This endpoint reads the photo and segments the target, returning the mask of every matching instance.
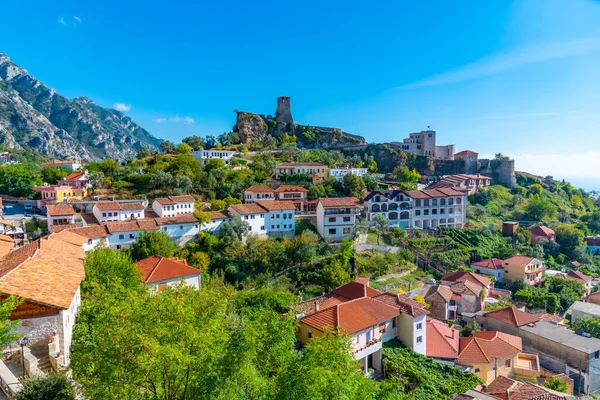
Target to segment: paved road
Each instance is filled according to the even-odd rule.
[[[19,204],[11,203],[7,203],[5,202],[3,206],[3,215],[2,219],[14,221],[21,221],[24,216],[24,209],[23,205]],[[45,219],[47,215],[37,214],[29,214],[25,218],[28,220],[32,218],[32,216],[36,216],[38,218]]]

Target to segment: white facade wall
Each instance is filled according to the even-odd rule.
[[[400,194],[389,200],[386,196],[380,195],[376,195],[368,201],[364,202],[364,206],[367,213],[367,220],[370,225],[375,225],[374,217],[379,214],[383,215],[389,220],[390,226],[398,226],[404,228],[411,228],[413,225],[413,199],[410,198],[402,194]]]
[[[352,211],[354,207],[341,207],[338,209],[329,208],[325,209],[320,202],[317,207],[317,229],[319,233],[323,238],[331,240],[338,243],[344,239],[352,239],[354,235],[356,215]],[[345,209],[350,209],[350,213],[343,213]]]
[[[212,150],[208,150],[200,149],[192,152],[193,157],[200,161],[204,165],[208,160],[213,159],[221,159],[225,164],[229,164],[230,160],[234,157],[235,151],[218,150],[214,149]]]
[[[329,177],[336,179],[338,181],[343,181],[344,176],[348,174],[352,174],[362,178],[363,177],[367,174],[368,170],[367,168],[347,168],[345,169],[330,169],[329,172]]]
[[[160,230],[166,233],[172,241],[176,242],[179,245],[183,245],[185,244],[197,236],[200,231],[199,222],[195,222],[191,223],[184,223],[170,224],[160,225]]]
[[[64,216],[48,216],[48,228],[52,227],[53,225],[60,224],[74,224],[75,215],[68,216],[62,215]]]
[[[474,270],[474,272],[482,274],[490,275],[495,277],[497,282],[502,283],[504,280],[504,270],[502,269],[493,269],[481,267],[474,265],[469,266]]]
[[[249,230],[248,234],[257,235],[261,236],[267,234],[266,226],[265,215],[267,211],[263,212],[265,213],[245,215],[240,215],[241,219],[249,224]],[[234,213],[236,211],[231,211]]]
[[[451,196],[447,197],[422,199],[414,199],[413,226],[420,229],[437,228],[437,226],[462,228],[466,220],[466,215],[467,201],[466,196]]]
[[[401,342],[415,351],[420,354],[426,354],[426,317],[425,315],[413,317],[407,314],[403,313],[397,317],[397,325],[395,334]]]
[[[274,192],[254,192],[246,190],[243,195],[244,201],[244,203],[253,203],[257,201],[268,201],[275,200],[275,196]]]
[[[210,232],[211,233],[215,233],[219,231],[224,222],[230,221],[230,217],[226,219],[218,219],[212,220],[207,224],[202,225],[200,229],[202,231]]]
[[[181,278],[166,280],[154,282],[147,284],[148,287],[157,287],[160,285],[165,284],[169,287],[181,285],[182,281],[186,286],[189,286],[198,290],[201,288],[201,283],[200,274],[195,274],[197,275],[188,276]]]
[[[87,242],[83,244],[83,247],[84,251],[88,252],[94,250],[98,248],[105,247],[109,246],[109,241],[105,238],[89,238]]]
[[[144,209],[134,210],[118,210],[102,211],[98,209],[95,204],[92,210],[94,215],[99,222],[106,222],[127,221],[133,219],[143,219],[145,216]]]
[[[113,233],[107,238],[108,246],[115,250],[126,249],[130,247],[140,236],[141,232],[136,230],[137,231],[133,231],[115,232]]]
[[[194,211],[194,202],[179,202],[174,204],[168,205],[162,205],[155,200],[152,204],[152,208],[155,213],[161,218],[172,217],[182,214],[192,214]]]

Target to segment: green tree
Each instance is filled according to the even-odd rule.
[[[600,339],[600,318],[596,317],[578,317],[572,325],[572,329],[576,331],[584,332],[589,333],[594,337]]]
[[[33,376],[24,380],[22,390],[11,397],[15,400],[72,400],[75,394],[72,387],[65,376],[52,373],[40,376]]]
[[[343,189],[344,193],[348,196],[355,197],[362,200],[366,188],[365,183],[363,179],[353,174],[346,174],[343,179],[342,184]]]
[[[579,229],[574,225],[567,224],[563,224],[558,226],[555,230],[556,238],[556,242],[560,245],[559,250],[567,256],[567,257],[572,258],[574,253],[577,248],[584,247],[584,239],[585,235],[584,232]]]
[[[373,217],[373,221],[375,222],[375,229],[377,233],[377,244],[380,244],[380,237],[384,235],[385,235],[389,228],[389,220],[382,214],[378,214]]]
[[[394,173],[397,181],[403,183],[412,183],[420,181],[421,176],[414,168],[412,170],[405,166],[397,167]]]
[[[99,285],[104,288],[108,288],[116,285],[127,288],[137,288],[140,284],[141,275],[139,270],[127,252],[119,252],[106,248],[100,248],[87,253],[84,265],[86,277],[82,284],[82,291],[85,292],[92,290],[90,286],[92,282],[96,285]]]
[[[212,202],[210,207],[212,211],[220,211],[225,209],[226,207],[227,209],[227,204],[225,200],[215,200]]]
[[[553,390],[560,392],[565,393],[567,392],[568,388],[567,384],[561,379],[557,377],[552,377],[544,381],[544,387]]]
[[[161,149],[164,154],[172,154],[176,153],[176,147],[174,143],[168,140],[163,140],[161,143]]]
[[[556,217],[557,213],[557,207],[548,201],[544,199],[537,195],[532,195],[529,199],[526,206],[526,212],[529,217],[537,221],[541,220],[545,218],[552,219]]]
[[[202,149],[206,146],[205,145],[204,139],[198,136],[190,136],[185,138],[181,141],[191,147],[194,151]]]
[[[540,195],[542,194],[544,190],[541,184],[536,183],[529,186],[528,189],[530,193],[536,195]]]
[[[49,167],[41,169],[41,173],[43,181],[51,185],[55,185],[59,179],[62,179],[69,175],[69,170],[63,167],[59,168]]]
[[[322,276],[325,286],[330,289],[340,286],[350,281],[350,274],[348,270],[345,266],[338,258],[332,260],[324,266],[322,272]]]
[[[185,143],[180,143],[177,147],[177,153],[182,154],[191,154],[193,149],[192,147]]]
[[[472,337],[474,332],[482,330],[478,323],[474,320],[472,322],[465,324],[460,333],[461,338],[462,337]]]
[[[135,260],[141,260],[156,255],[166,257],[173,257],[178,248],[178,247],[169,237],[165,232],[159,231],[152,231],[148,232],[143,232],[139,237],[132,245],[130,251],[131,257]]]
[[[503,161],[507,161],[510,160],[510,157],[506,156],[501,153],[496,153],[494,157],[497,160]]]
[[[42,177],[40,172],[31,166],[24,164],[18,164],[16,165],[7,165],[0,168],[0,192],[6,194],[18,197],[25,197],[31,195],[33,192],[33,187],[42,184]]]

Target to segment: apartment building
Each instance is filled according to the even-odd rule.
[[[360,208],[358,204],[358,199],[351,197],[343,198],[319,198],[317,204],[316,216],[317,224],[317,229],[319,233],[323,238],[338,242],[344,239],[353,239],[355,232],[355,227],[356,217],[360,212]]]
[[[229,165],[236,151],[219,150],[213,149],[210,150],[200,149],[192,152],[192,156],[198,160],[199,160],[202,165],[204,165],[209,161],[213,159],[219,159],[223,161],[227,165]]]
[[[275,178],[278,179],[285,175],[307,174],[310,178],[313,184],[323,184],[328,178],[328,167],[322,163],[310,162],[304,163],[281,163],[276,165],[275,172]]]
[[[265,185],[253,185],[244,190],[243,195],[243,199],[244,203],[253,203],[257,201],[270,201],[276,199],[275,194],[275,190]]]
[[[335,179],[341,183],[346,175],[351,174],[363,178],[368,172],[368,168],[334,168],[329,170],[329,177]]]

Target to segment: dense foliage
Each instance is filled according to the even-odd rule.
[[[572,279],[556,276],[548,276],[542,286],[538,287],[532,286],[524,287],[516,291],[514,299],[526,303],[529,308],[545,309],[549,312],[566,311],[575,301],[580,300],[585,293],[585,289],[582,283]]]
[[[583,332],[590,333],[594,337],[600,339],[600,318],[594,317],[581,317],[576,319],[575,323],[573,323],[572,328],[573,330]]]
[[[65,376],[51,373],[51,374],[30,377],[24,380],[22,390],[11,397],[15,400],[72,400],[74,397],[74,391],[71,385]]]

